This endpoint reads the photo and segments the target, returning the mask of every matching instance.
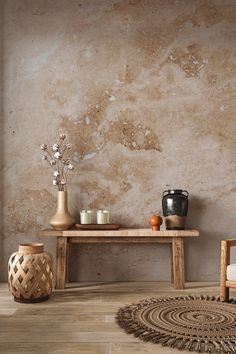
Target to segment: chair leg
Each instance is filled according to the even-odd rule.
[[[220,286],[220,301],[224,302],[228,302],[229,300],[229,288],[225,286],[225,283],[222,283]]]
[[[229,265],[230,255],[230,250],[225,240],[224,240],[222,241],[221,242],[221,266],[220,285],[220,301],[225,302],[229,301],[229,288],[226,287],[226,279],[227,281],[226,270],[228,263]]]

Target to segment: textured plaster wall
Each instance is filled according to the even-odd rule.
[[[188,227],[201,229],[201,238],[186,241],[186,275],[188,280],[219,280],[220,242],[222,238],[236,236],[236,187],[235,183],[236,147],[236,2],[228,0],[83,0],[79,1],[71,0],[5,0],[4,5],[3,61],[2,66],[4,79],[2,149],[1,189],[4,203],[4,224],[2,236],[4,258],[1,279],[6,279],[8,258],[21,242],[43,241],[49,251],[54,252],[55,240],[38,239],[36,234],[39,229],[47,227],[48,221],[55,211],[56,191],[51,183],[50,170],[41,160],[40,143],[53,143],[60,132],[66,132],[73,145],[73,158],[76,169],[69,183],[70,210],[78,218],[80,208],[110,209],[112,221],[127,226],[147,227],[147,218],[150,212],[161,212],[161,198],[163,190],[171,188],[186,188],[190,194]],[[72,251],[71,280],[169,280],[169,250],[167,245],[103,245],[75,247]]]

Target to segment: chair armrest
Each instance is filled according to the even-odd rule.
[[[225,239],[227,240],[222,240],[221,242],[221,246],[223,242],[226,246],[227,247],[231,247],[236,246],[236,239]]]

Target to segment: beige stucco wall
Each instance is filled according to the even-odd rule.
[[[190,194],[188,227],[201,229],[201,238],[186,242],[186,275],[188,280],[218,280],[219,273],[220,239],[236,235],[236,188],[235,184],[236,146],[236,2],[228,0],[120,0],[63,0],[4,0],[3,62],[2,67],[4,79],[2,147],[2,170],[1,186],[4,204],[4,224],[2,228],[3,263],[1,279],[6,279],[8,258],[20,242],[41,240],[36,236],[37,231],[48,226],[48,221],[55,211],[56,191],[51,183],[50,170],[41,160],[40,144],[53,143],[60,132],[65,132],[73,146],[73,158],[76,169],[69,183],[70,209],[77,218],[80,208],[110,209],[112,221],[127,226],[147,227],[147,217],[152,212],[160,212],[162,192],[170,188],[186,188]],[[118,246],[76,246],[72,251],[71,280],[169,280],[169,250],[167,246],[150,245]],[[42,240],[49,251],[54,252],[55,240]]]

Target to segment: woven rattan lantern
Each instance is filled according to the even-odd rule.
[[[39,302],[47,300],[53,288],[53,262],[52,257],[48,252],[44,252],[44,245],[39,243],[31,243],[29,244],[23,244],[19,245],[19,251],[12,254],[9,260],[8,267],[8,277],[9,289],[17,302]]]

